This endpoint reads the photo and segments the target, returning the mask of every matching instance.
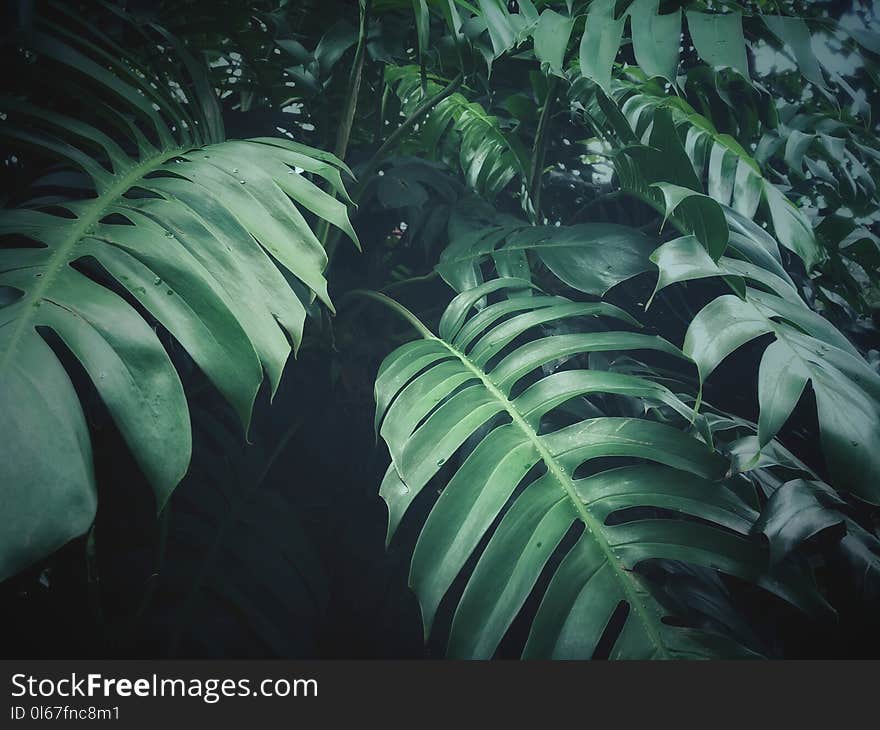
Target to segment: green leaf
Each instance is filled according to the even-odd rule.
[[[824,254],[819,247],[809,223],[802,212],[773,184],[765,180],[763,186],[764,199],[767,203],[776,236],[781,244],[798,255],[804,262],[808,270],[812,268],[823,260]]]
[[[773,492],[753,530],[766,536],[769,542],[771,557],[776,562],[780,562],[812,538],[822,535],[824,547],[822,556],[833,568],[848,575],[855,595],[864,600],[875,599],[880,589],[880,540],[850,517],[850,506],[826,484],[817,480],[795,479],[782,484]]]
[[[46,343],[39,336],[22,340],[15,359],[6,372],[0,392],[0,403],[4,416],[0,421],[0,431],[4,452],[2,469],[6,527],[0,534],[0,579],[5,579],[87,531],[94,520],[97,500],[91,445],[86,421],[69,377]]]
[[[427,84],[426,65],[426,58],[430,48],[430,13],[426,0],[412,0],[412,6],[415,19],[417,40],[418,56],[418,60],[422,75],[422,86],[424,91]],[[361,8],[361,25],[363,29],[366,22],[366,8],[362,3]]]
[[[865,49],[875,54],[880,54],[880,33],[863,28],[849,28],[844,30],[851,35],[856,42]]]
[[[614,0],[595,0],[590,6],[587,14],[585,30],[580,42],[579,51],[580,66],[582,75],[594,81],[607,93],[610,89],[612,65],[620,47],[626,16],[616,19],[614,15],[615,5]]]
[[[803,133],[798,130],[792,130],[786,141],[784,155],[785,161],[791,170],[799,175],[803,175],[803,167],[804,157],[807,151],[816,137],[816,135]]]
[[[666,183],[655,183],[654,186],[661,192],[664,205],[664,218],[668,219],[674,212],[682,220],[687,228],[693,231],[694,235],[713,259],[717,260],[726,250],[729,238],[729,231],[724,212],[716,201],[708,196],[680,186]]]
[[[710,14],[687,10],[686,15],[689,31],[695,47],[701,58],[709,65],[715,67],[731,67],[740,73],[744,78],[749,79],[749,74],[740,13]]]
[[[880,404],[876,397],[867,396],[864,389],[834,369],[817,363],[827,351],[817,350],[815,359],[810,357],[803,347],[798,347],[799,354],[810,364],[811,380],[816,399],[823,453],[836,486],[843,490],[849,491],[874,504],[880,504],[880,413]]]
[[[654,245],[652,239],[635,229],[615,224],[589,223],[571,226],[537,226],[505,227],[494,230],[482,226],[453,240],[441,255],[437,268],[446,281],[457,290],[466,289],[483,262],[492,258],[500,275],[508,275],[506,255],[531,253],[547,266],[560,280],[573,288],[586,293],[601,295],[614,286],[650,269],[648,258]]]
[[[423,63],[423,58],[429,47],[430,33],[430,15],[426,0],[412,0],[413,10],[416,24],[419,59]]]
[[[837,488],[851,492],[872,503],[880,502],[877,486],[880,473],[880,379],[836,329],[805,306],[749,288],[744,299],[731,295],[719,297],[704,307],[691,322],[682,350],[697,363],[701,379],[705,380],[722,360],[745,343],[764,334],[772,333],[776,338],[762,358],[759,375],[760,416],[758,448],[767,443],[786,421],[797,403],[808,380],[815,394],[823,454]]]
[[[738,293],[745,294],[744,283],[736,277],[731,277],[723,259],[718,264],[711,258],[695,236],[685,236],[667,242],[654,251],[651,256],[651,261],[656,264],[659,270],[658,280],[652,298],[661,290],[671,284],[708,277],[727,277],[728,282],[735,286]]]
[[[846,504],[835,492],[822,482],[797,479],[782,484],[771,496],[752,530],[763,533],[769,540],[771,560],[778,564],[805,541],[830,529],[844,529],[847,521],[839,509]]]
[[[620,225],[595,223],[545,229],[544,237],[536,241],[533,250],[541,260],[558,278],[573,288],[586,293],[602,295],[614,286],[650,269],[646,258],[653,243],[649,237],[634,229]],[[535,238],[528,230],[509,237],[504,249],[528,246]]]
[[[313,58],[312,54],[300,43],[291,39],[279,39],[275,42],[280,48],[292,56],[295,61],[299,64],[308,64]]]
[[[321,38],[315,49],[314,56],[319,66],[321,75],[325,77],[329,75],[336,63],[340,60],[347,50],[357,43],[358,33],[356,28],[344,20],[340,20],[332,26]]]
[[[545,565],[574,520],[573,509],[552,479],[544,478],[535,481],[515,502],[507,512],[486,548],[457,608],[450,634],[447,652],[451,658],[491,657],[511,622],[522,606]]]
[[[724,206],[730,206],[749,219],[756,214],[762,195],[763,175],[759,165],[733,136],[717,132],[710,120],[698,113],[681,97],[670,97],[652,84],[628,82],[621,80],[618,94],[622,101],[620,108],[627,121],[627,132],[635,132],[641,139],[650,129],[650,145],[666,154],[649,156],[641,153],[635,157],[641,165],[629,177],[639,176],[650,182],[669,182],[700,191],[703,182],[708,195]],[[621,170],[621,177],[631,188],[636,184]],[[628,145],[632,140],[625,134],[619,141]],[[615,129],[619,137],[621,133],[616,124]]]
[[[488,29],[494,52],[496,57],[513,47],[516,41],[516,29],[511,20],[511,16],[507,11],[506,4],[499,0],[478,0],[479,7],[482,12]]]
[[[463,94],[455,93],[438,103],[416,133],[419,147],[427,152],[430,158],[438,158],[447,147],[442,143],[454,140],[455,157],[450,162],[453,166],[457,164],[463,171],[467,185],[490,199],[496,195],[516,177],[526,180],[527,156],[515,134],[504,129],[499,118],[489,114],[480,104],[470,102]],[[417,66],[392,67],[388,66],[385,74],[386,82],[393,87],[400,100],[405,114],[411,114],[423,101],[420,72]],[[428,80],[427,95],[432,97],[443,89],[436,80]]]
[[[799,400],[810,377],[810,373],[795,352],[781,342],[777,341],[768,346],[763,355],[759,371],[758,394],[760,409],[758,428],[759,445],[763,447],[773,439],[782,427]]]
[[[694,317],[688,329],[682,349],[686,355],[692,358],[697,365],[702,379],[706,379],[723,359],[750,340],[772,331],[772,324],[750,304],[734,295],[725,295],[715,299],[707,305]]]
[[[678,64],[681,27],[681,9],[663,15],[659,14],[659,0],[635,0],[628,10],[631,26],[633,48],[636,61],[648,77],[659,76],[675,84]]]
[[[817,59],[811,47],[811,36],[805,21],[801,18],[772,15],[761,15],[760,17],[774,35],[791,48],[801,72],[808,80],[822,88],[826,88],[824,77]]]
[[[548,63],[551,73],[562,76],[563,71],[563,65],[565,53],[574,23],[573,19],[561,15],[549,9],[545,9],[541,14],[533,35],[535,55],[540,63]]]

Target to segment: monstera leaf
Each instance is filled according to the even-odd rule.
[[[765,535],[769,542],[772,560],[780,560],[795,550],[804,549],[807,542],[821,537],[827,538],[824,553],[834,568],[849,576],[856,593],[862,600],[875,602],[880,598],[880,541],[875,534],[861,525],[848,514],[851,510],[845,501],[827,485],[817,480],[794,479],[779,486],[770,497],[753,529]]]
[[[606,303],[581,303],[540,295],[504,299],[468,316],[473,305],[498,291],[528,287],[525,281],[508,278],[492,281],[458,295],[444,312],[437,337],[407,312],[424,338],[396,349],[381,366],[376,383],[376,424],[393,457],[380,491],[389,508],[389,538],[430,479],[443,479],[442,491],[422,528],[412,560],[410,582],[420,601],[426,637],[431,631],[440,604],[471,557],[477,561],[455,610],[447,651],[456,657],[491,657],[548,564],[553,575],[533,618],[524,657],[591,658],[603,638],[614,658],[676,658],[750,653],[727,637],[666,622],[668,613],[635,568],[646,559],[667,559],[694,563],[753,581],[808,610],[822,611],[825,603],[790,566],[768,575],[766,548],[748,536],[756,515],[724,481],[729,465],[706,441],[707,433],[691,407],[663,385],[643,377],[595,370],[555,370],[551,364],[574,354],[614,350],[649,349],[682,359],[680,352],[662,338],[625,331],[590,331],[528,339],[534,327],[565,318],[612,318],[633,324],[628,314]],[[590,417],[555,429],[549,427],[557,408],[577,397],[598,393],[622,395],[661,404],[677,417],[680,427],[643,418]],[[466,441],[472,450],[453,470],[442,470]],[[608,626],[619,605],[627,607],[622,625]],[[573,545],[563,540],[575,525],[581,530]],[[626,459],[627,463],[606,468],[606,458]],[[561,550],[561,562],[552,559]]]
[[[748,251],[741,242],[753,240],[738,234],[733,252],[742,258],[723,256],[716,262],[704,251],[694,236],[681,237],[661,245],[651,257],[659,269],[657,291],[673,284],[706,277],[723,277],[737,293],[716,297],[692,318],[682,350],[696,362],[701,379],[705,380],[725,358],[746,343],[767,334],[775,338],[765,351],[759,368],[758,391],[760,414],[758,425],[758,448],[764,447],[780,432],[810,382],[816,398],[823,453],[836,485],[875,504],[880,497],[875,476],[880,476],[880,378],[841,332],[807,306],[773,256],[747,258]],[[744,219],[730,219],[742,225]]]
[[[616,132],[622,146],[615,162],[622,186],[654,204],[683,231],[693,233],[665,243],[650,256],[659,268],[657,291],[675,283],[708,277],[722,277],[735,292],[712,301],[693,319],[682,349],[697,362],[702,378],[706,378],[725,357],[750,340],[769,333],[777,337],[761,361],[758,396],[761,408],[758,447],[765,447],[785,423],[809,382],[816,396],[824,455],[836,486],[876,503],[877,448],[880,429],[879,379],[847,338],[805,304],[781,262],[779,243],[798,254],[809,268],[825,257],[808,220],[764,174],[759,164],[731,136],[718,134],[709,122],[680,100],[639,92],[621,82],[616,96],[620,109],[607,100],[599,105]],[[762,200],[777,239],[751,220]]]
[[[481,208],[483,215],[460,205],[450,226],[451,241],[441,256],[436,269],[455,290],[462,291],[483,283],[482,265],[491,259],[499,276],[530,278],[530,257],[539,261],[568,286],[585,293],[602,295],[614,286],[638,274],[652,269],[649,257],[656,240],[629,226],[607,223],[590,223],[568,226],[530,226],[510,216],[497,215],[489,206]]]
[[[763,353],[759,373],[758,393],[760,405],[759,442],[764,446],[786,422],[809,382],[815,395],[824,456],[836,486],[876,504],[880,498],[878,479],[880,475],[880,379],[843,335],[828,322],[804,305],[757,289],[747,288],[744,298],[734,295],[724,295],[712,301],[697,314],[688,329],[683,350],[697,362],[701,378],[705,379],[727,355],[757,337],[770,334],[775,338]]]
[[[330,307],[323,270],[328,259],[302,213],[307,210],[354,235],[344,206],[300,173],[308,172],[324,179],[344,198],[340,171],[345,166],[330,155],[284,139],[225,141],[217,103],[194,61],[180,51],[185,74],[178,82],[157,76],[100,31],[81,26],[75,31],[46,24],[34,30],[33,48],[45,73],[68,79],[68,95],[84,84],[91,88],[89,107],[73,117],[56,109],[80,107],[75,98],[45,109],[20,98],[4,98],[2,133],[9,141],[62,161],[44,181],[57,187],[64,174],[71,189],[48,200],[39,198],[0,213],[0,290],[4,293],[0,319],[0,479],[5,525],[0,534],[0,580],[38,560],[88,528],[96,509],[96,489],[89,433],[78,396],[56,350],[67,350],[80,362],[153,488],[159,510],[188,468],[191,446],[190,422],[183,387],[155,328],[163,326],[236,410],[245,428],[265,370],[274,392],[291,349],[300,343],[307,305],[316,297]],[[153,29],[168,53],[175,42]],[[57,9],[73,27],[79,20],[62,7]]]

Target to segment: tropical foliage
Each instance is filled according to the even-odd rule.
[[[880,374],[876,322],[880,268],[878,38],[860,5],[630,1],[362,0],[357,4],[169,0],[141,6],[22,3],[5,53],[15,81],[3,98],[0,126],[12,186],[0,218],[0,482],[7,517],[0,535],[0,575],[25,611],[29,592],[72,601],[64,583],[85,587],[90,623],[109,653],[150,647],[167,654],[293,655],[352,652],[327,648],[327,622],[362,626],[367,646],[404,641],[455,657],[662,658],[872,655],[880,645],[874,619],[880,594]],[[376,490],[388,506],[385,551]]]

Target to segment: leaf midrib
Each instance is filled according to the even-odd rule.
[[[659,654],[665,658],[670,656],[655,624],[651,619],[652,610],[645,603],[635,590],[629,573],[612,550],[609,544],[599,536],[605,533],[599,521],[589,513],[587,507],[579,497],[571,478],[558,463],[536,432],[523,417],[513,403],[508,399],[482,370],[471,362],[465,355],[444,340],[428,332],[425,339],[434,339],[443,346],[465,366],[502,405],[505,410],[531,443],[570,501],[586,529],[600,549],[613,572],[634,614],[638,617]]]
[[[72,226],[66,238],[50,256],[39,282],[34,288],[25,293],[21,300],[23,314],[17,318],[15,328],[8,341],[8,346],[0,358],[0,373],[5,371],[26,331],[33,323],[35,307],[31,305],[43,299],[62,269],[74,258],[71,254],[77,244],[104,216],[107,209],[114,205],[138,180],[162,166],[168,160],[192,148],[191,146],[183,146],[176,148],[163,150],[131,167],[127,171],[114,175],[115,181],[86,207],[84,212]]]

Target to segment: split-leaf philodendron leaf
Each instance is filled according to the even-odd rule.
[[[0,311],[0,475],[7,521],[17,528],[0,532],[0,580],[13,574],[89,529],[96,509],[96,489],[89,434],[74,386],[53,348],[68,349],[81,364],[154,491],[157,509],[161,509],[188,468],[191,446],[190,420],[182,382],[154,327],[165,328],[234,408],[245,430],[265,371],[274,392],[290,352],[301,341],[307,306],[315,296],[330,307],[324,270],[328,257],[303,215],[305,209],[341,228],[356,241],[344,204],[301,175],[300,170],[316,174],[345,199],[340,173],[346,166],[332,156],[286,139],[225,140],[213,92],[199,86],[185,102],[146,73],[135,73],[136,61],[101,34],[77,37],[40,29],[32,39],[34,49],[66,71],[81,76],[99,88],[98,117],[93,123],[8,98],[0,101],[4,113],[3,136],[36,147],[81,174],[81,187],[94,193],[58,201],[51,209],[37,201],[1,212],[0,234],[20,242],[0,250],[0,285],[16,294]],[[184,115],[187,125],[169,122]]]
[[[585,369],[559,370],[539,377],[524,389],[517,387],[527,376],[568,355],[609,350],[649,349],[684,358],[670,343],[656,337],[623,330],[537,337],[537,326],[563,318],[610,318],[632,323],[625,313],[605,303],[571,303],[559,297],[505,298],[468,316],[474,304],[495,292],[529,287],[524,280],[499,279],[459,294],[442,315],[439,337],[424,331],[424,338],[402,346],[385,359],[376,381],[377,426],[392,455],[380,492],[389,507],[389,540],[412,503],[433,479],[442,490],[423,526],[412,559],[410,583],[420,600],[426,636],[431,632],[439,605],[472,556],[479,556],[455,611],[448,642],[450,656],[491,658],[552,556],[565,549],[532,622],[523,657],[591,658],[618,604],[627,605],[626,619],[611,643],[612,658],[665,658],[749,654],[748,650],[709,632],[669,625],[666,611],[635,568],[646,559],[681,560],[715,568],[760,585],[808,611],[822,612],[824,603],[808,580],[790,567],[770,574],[764,546],[749,536],[756,515],[724,480],[730,466],[702,437],[701,418],[679,396],[661,384],[638,376]],[[593,393],[618,394],[664,405],[680,418],[680,428],[645,418],[597,417],[550,429],[548,418],[562,404]],[[660,508],[665,515],[618,521],[612,516],[634,507]],[[625,465],[584,472],[585,468],[610,457],[627,459]],[[580,531],[573,545],[563,541],[574,525]],[[469,452],[461,462],[456,456],[465,442]],[[689,515],[699,520],[671,519],[671,514]]]

